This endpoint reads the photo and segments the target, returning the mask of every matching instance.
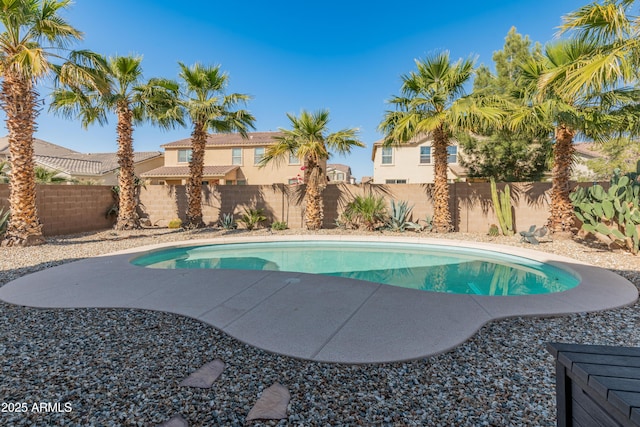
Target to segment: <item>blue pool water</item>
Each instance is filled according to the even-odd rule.
[[[152,268],[177,269],[181,268],[263,270],[311,273],[350,278],[427,291],[500,296],[541,294],[565,291],[578,285],[580,280],[568,271],[537,261],[495,252],[457,247],[421,244],[327,241],[292,241],[282,242],[239,243],[175,248],[148,253],[133,260],[134,265]]]

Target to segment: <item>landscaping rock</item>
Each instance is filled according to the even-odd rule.
[[[210,388],[215,381],[221,374],[224,369],[225,365],[223,361],[219,359],[213,361],[206,364],[186,378],[179,384],[180,386],[202,388]]]
[[[287,418],[287,408],[290,398],[290,393],[285,387],[278,383],[274,383],[272,386],[264,390],[262,394],[247,416],[246,421],[261,419],[266,420],[266,419],[277,420]]]
[[[159,425],[156,427],[188,427],[188,422],[179,414],[175,415],[171,418],[171,419],[166,422]]]

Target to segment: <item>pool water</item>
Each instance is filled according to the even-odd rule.
[[[462,294],[490,295],[497,296],[543,294],[564,291],[579,285],[579,278],[563,269],[537,261],[496,252],[460,247],[421,244],[330,241],[290,241],[278,242],[242,243],[173,248],[145,254],[131,261],[135,265],[153,268],[176,269],[184,268],[214,269],[269,270],[318,274],[342,277],[428,291]]]

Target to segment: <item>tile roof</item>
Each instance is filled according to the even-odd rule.
[[[588,143],[578,143],[574,144],[574,148],[577,153],[585,155],[589,157],[596,158],[601,158],[605,157],[603,153],[600,152],[597,144],[593,142]]]
[[[146,178],[157,177],[189,177],[189,166],[163,166],[143,173],[140,176]],[[232,166],[204,166],[203,176],[223,177],[227,174],[239,168],[236,164]]]
[[[351,173],[351,169],[348,165],[340,164],[327,164],[327,170],[333,169],[339,171],[343,172],[350,175]]]
[[[240,146],[270,145],[275,143],[272,137],[282,135],[282,132],[250,132],[245,140],[239,133],[221,134],[209,134],[206,143],[207,146]],[[172,148],[191,147],[191,141],[190,137],[185,139],[179,140],[162,145],[163,148]]]
[[[47,168],[54,169],[70,175],[101,175],[115,170],[119,168],[116,153],[82,153],[36,138],[34,141],[34,146],[35,162]],[[150,152],[134,152],[134,163],[138,163],[164,155],[159,151],[152,151]],[[8,136],[0,137],[0,156],[4,155],[9,156],[8,141]]]
[[[43,166],[59,170],[72,175],[80,174],[81,175],[101,175],[115,170],[119,168],[116,153],[76,153],[63,156],[48,156],[36,154],[35,159],[37,163],[41,163]],[[162,152],[134,152],[134,163],[138,163],[144,161],[157,157],[162,156]]]
[[[72,175],[76,174],[85,175],[100,175],[102,165],[99,161],[94,161],[78,159],[47,156],[36,155],[35,158],[36,163],[47,168],[61,171]]]
[[[39,139],[35,138],[33,146],[34,146],[34,151],[36,155],[46,156],[63,157],[68,156],[66,155],[81,154],[78,152],[70,149]],[[9,154],[8,143],[8,136],[3,136],[5,137],[0,137],[0,154],[7,155]]]

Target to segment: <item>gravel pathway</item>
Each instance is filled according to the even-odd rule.
[[[632,346],[640,346],[640,305],[610,311],[551,318],[513,318],[490,323],[464,344],[445,354],[405,363],[354,366],[314,363],[271,354],[243,344],[198,321],[171,314],[139,310],[78,309],[74,310],[47,310],[18,307],[0,302],[0,426],[143,426],[160,424],[179,412],[193,426],[288,425],[336,426],[340,425],[429,426],[555,426],[554,367],[544,345],[550,341]],[[0,248],[0,285],[27,273],[77,259],[153,243],[215,237],[224,233],[214,230],[191,232],[160,230],[145,230],[133,232],[104,232],[47,239],[49,244],[34,248]],[[583,241],[560,240],[540,244],[539,249],[579,259],[613,270],[640,286],[640,257],[611,252]],[[288,421],[246,423],[244,419],[262,391],[277,381],[291,392]],[[227,364],[221,377],[208,389],[181,388],[177,384],[195,370],[218,357]],[[516,238],[457,233],[438,237],[530,247]]]

